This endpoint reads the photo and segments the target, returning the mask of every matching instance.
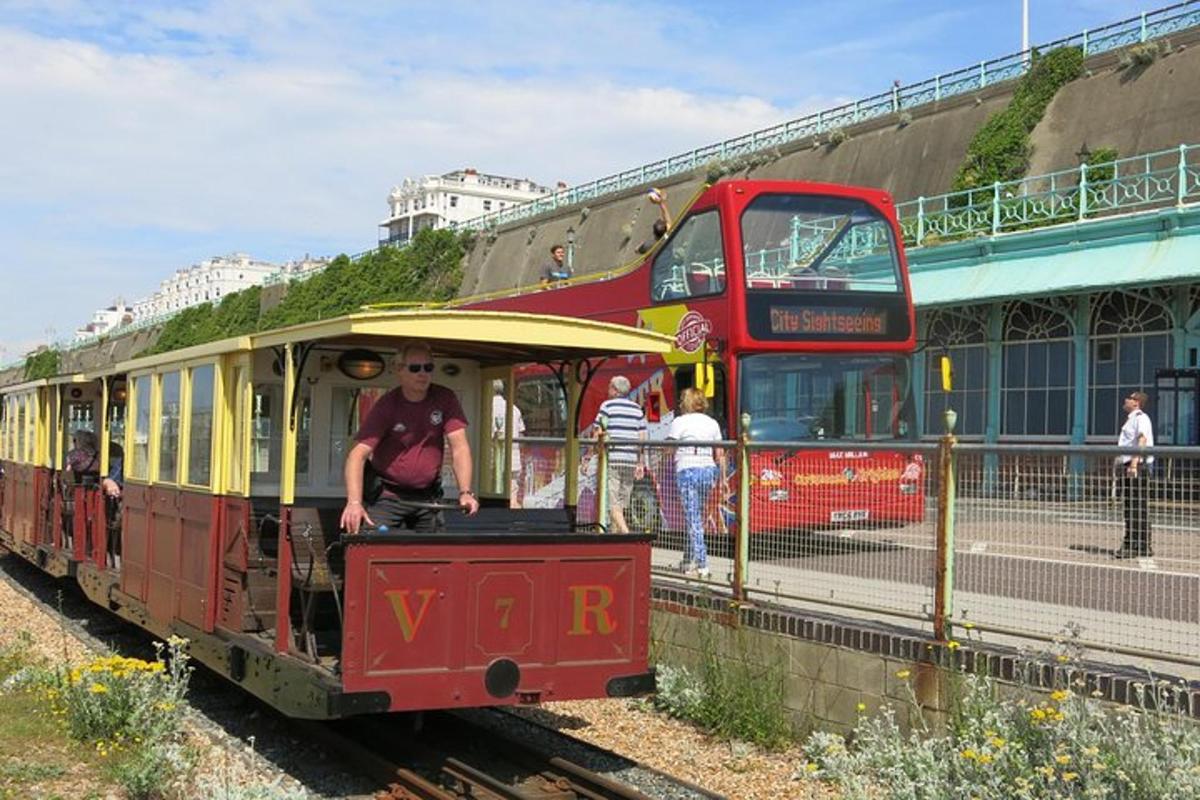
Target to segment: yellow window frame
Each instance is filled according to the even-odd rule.
[[[214,442],[217,446],[214,466],[220,465],[220,479],[214,481],[214,492],[247,498],[250,494],[251,444],[253,401],[252,373],[253,369],[251,353],[240,353],[225,358],[221,366],[221,391],[217,393],[217,399],[222,407],[220,426],[214,425]],[[220,434],[215,433],[219,426]]]
[[[190,489],[219,493],[221,484],[219,446],[224,415],[221,400],[224,393],[222,368],[217,358],[211,358],[187,363],[178,367],[181,377],[181,412],[177,471],[176,475],[180,485]],[[196,484],[190,481],[190,442],[193,396],[193,370],[208,366],[213,368],[213,395],[211,399],[213,419],[209,447],[209,480],[207,484]],[[177,371],[173,369],[163,373]]]
[[[123,443],[125,480],[148,485],[151,483],[151,466],[153,449],[153,396],[154,376],[151,371],[130,374],[126,378],[127,393],[126,398],[126,414],[125,437]],[[139,476],[133,475],[138,464],[136,458],[137,416],[140,411],[138,395],[138,388],[143,380],[148,382],[149,389],[146,398],[150,406],[150,413],[147,431],[147,451],[143,474]]]

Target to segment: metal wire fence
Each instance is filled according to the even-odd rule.
[[[1015,643],[1070,637],[1090,652],[1135,655],[1200,666],[1200,448],[1162,448],[1133,451],[1107,447],[938,443],[768,442],[746,441],[646,442],[638,448],[641,466],[624,496],[601,477],[598,441],[581,443],[577,512],[580,522],[602,520],[612,531],[612,517],[599,509],[617,504],[632,531],[654,534],[652,566],[659,579],[704,583],[747,601],[760,600],[881,619],[907,620],[943,639],[967,635],[968,628]],[[564,504],[563,441],[530,439],[521,442],[523,505],[553,507]],[[1136,476],[1128,468],[1137,458]]]

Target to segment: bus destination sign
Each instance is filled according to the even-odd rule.
[[[881,336],[888,333],[888,315],[886,309],[867,307],[850,307],[771,305],[769,309],[770,333],[777,335],[852,336],[860,335],[871,336]]]

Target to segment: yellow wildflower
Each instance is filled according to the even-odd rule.
[[[816,772],[819,770],[819,766],[816,763],[810,762],[804,766],[805,771],[811,774]]]
[[[1072,772],[1064,772],[1061,777],[1064,782],[1072,782],[1078,778],[1078,773]]]
[[[859,702],[856,706],[857,712],[861,713],[865,712],[867,707],[865,703]]]
[[[910,677],[911,671],[907,669],[903,669],[896,672],[895,675],[898,679],[904,680]]]
[[[1091,746],[1086,748],[1081,752],[1085,755],[1092,757],[1096,756],[1099,752],[1099,748],[1095,746]]]
[[[954,640],[950,640],[947,644],[947,648],[952,651],[956,650],[960,647],[960,643]]]
[[[964,623],[964,628],[968,630],[970,630],[975,628],[975,624],[972,622],[968,622]]]
[[[1060,663],[1065,663],[1069,661],[1069,657],[1065,654],[1061,654],[1056,657],[1056,660]]]
[[[1007,743],[1005,739],[1001,737],[997,736],[993,736],[989,741],[994,748],[1000,749],[1004,748]]]
[[[1060,765],[1065,765],[1071,762],[1071,756],[1068,754],[1061,754],[1055,757],[1055,761]]]
[[[1057,702],[1061,702],[1069,697],[1070,693],[1066,690],[1058,690],[1053,692],[1052,692],[1050,696],[1053,701]]]
[[[88,691],[93,694],[101,694],[106,693],[109,691],[108,687],[102,684],[98,683],[92,683]]]
[[[979,763],[984,765],[989,764],[994,760],[993,756],[988,753],[981,753],[978,759]]]
[[[975,760],[978,756],[975,750],[969,748],[964,750],[960,754],[961,757],[968,760]]]

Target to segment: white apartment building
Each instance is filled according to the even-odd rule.
[[[428,228],[442,228],[453,222],[462,222],[546,195],[555,190],[526,179],[512,178],[479,173],[474,169],[469,168],[435,176],[427,176],[419,180],[408,178],[387,196],[391,215],[380,223],[380,244],[404,244],[419,231]],[[561,182],[558,188],[566,188]]]
[[[214,257],[185,269],[178,270],[169,278],[161,282],[159,291],[150,297],[134,302],[134,319],[138,321],[206,302],[219,302],[227,295],[255,285],[262,285],[270,275],[279,271],[280,267],[274,264],[255,260],[245,254],[236,253],[225,256]]]
[[[81,340],[107,333],[118,327],[131,323],[134,318],[134,311],[132,307],[128,306],[122,298],[117,298],[112,305],[94,312],[90,322],[75,331],[74,339]]]

